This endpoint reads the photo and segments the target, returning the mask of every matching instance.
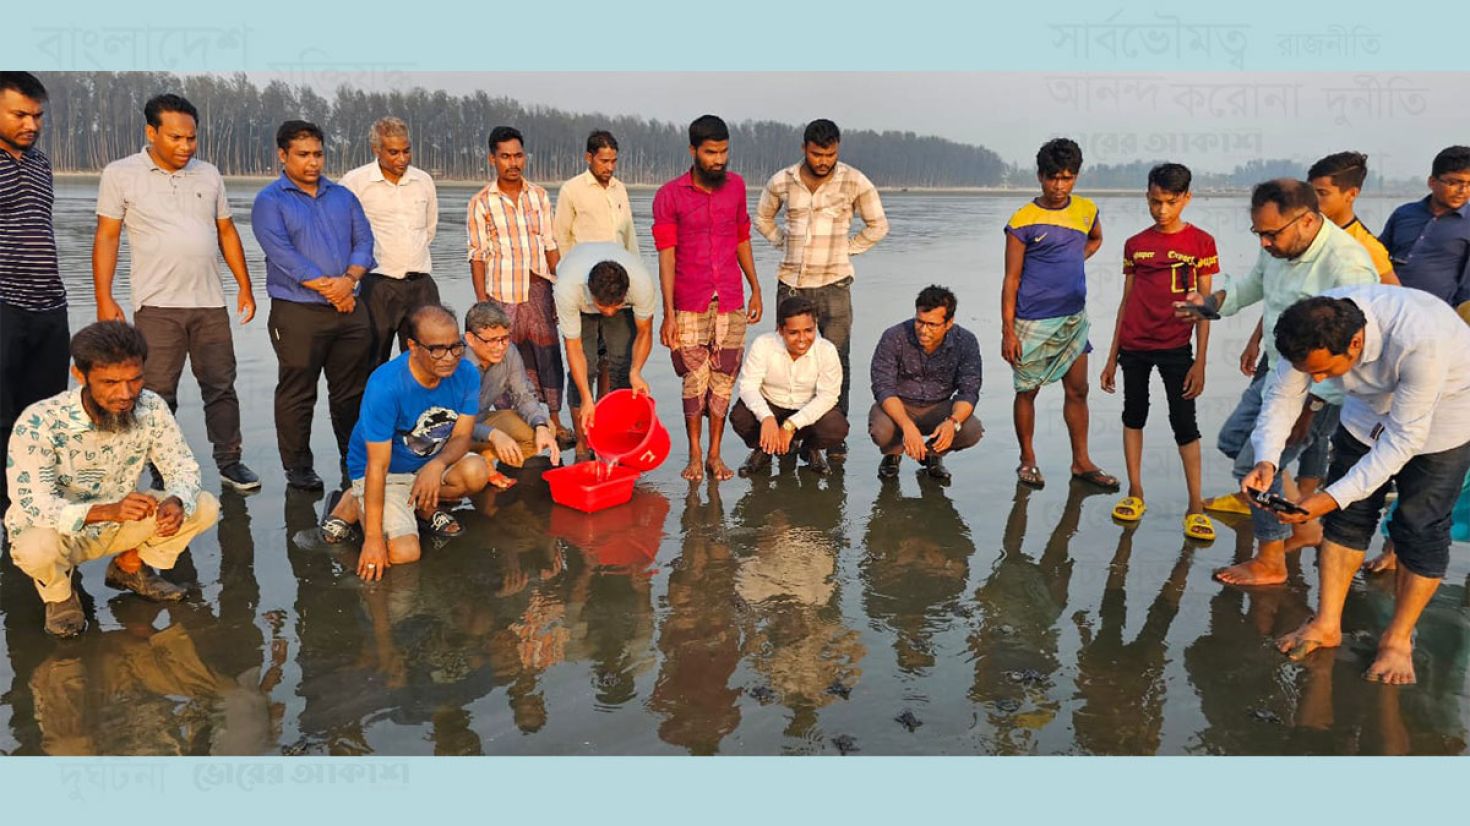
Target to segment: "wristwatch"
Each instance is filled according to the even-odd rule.
[[[1314,413],[1319,412],[1325,408],[1326,402],[1322,399],[1314,396],[1310,396],[1308,406],[1309,410]]]
[[[962,427],[963,422],[952,415],[947,417],[957,430]]]
[[[791,419],[787,419],[781,426],[783,430],[790,432],[794,432],[798,429]]]

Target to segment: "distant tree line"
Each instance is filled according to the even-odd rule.
[[[443,179],[485,180],[488,133],[495,125],[514,125],[525,133],[529,176],[536,180],[562,180],[583,172],[586,135],[598,127],[612,131],[620,143],[619,176],[629,183],[658,184],[688,169],[687,125],[637,117],[574,113],[481,92],[461,96],[420,88],[372,93],[344,86],[329,99],[309,88],[273,80],[261,89],[241,74],[180,76],[164,72],[98,72],[43,73],[51,100],[41,146],[61,171],[98,171],[109,162],[139,150],[144,141],[143,103],[162,91],[182,94],[200,110],[199,155],[230,175],[274,175],[278,170],[273,134],[282,121],[299,118],[317,123],[327,135],[328,171],[336,174],[369,161],[368,130],[377,118],[390,114],[406,120],[412,133],[415,164]],[[908,132],[878,132],[848,128],[843,131],[842,158],[865,172],[880,187],[978,187],[1003,185],[1011,168],[990,149]],[[803,126],[767,121],[732,123],[732,168],[756,185],[774,171],[798,160]]]

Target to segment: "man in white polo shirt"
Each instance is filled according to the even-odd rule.
[[[148,342],[148,355],[144,368],[145,388],[163,397],[171,412],[177,411],[177,387],[186,358],[200,386],[207,431],[222,483],[241,491],[259,489],[259,477],[241,461],[242,445],[238,396],[235,389],[236,367],[229,316],[216,264],[217,253],[222,253],[238,285],[236,305],[242,325],[254,318],[256,306],[241,240],[232,218],[221,175],[214,166],[194,157],[197,146],[197,109],[181,96],[165,94],[153,97],[144,105],[148,146],[136,154],[108,164],[100,179],[92,262],[99,321],[127,320],[112,291],[122,230],[127,231],[131,257],[131,288],[135,324]]]
[[[406,123],[397,117],[384,117],[373,123],[368,136],[375,160],[344,174],[338,182],[358,196],[374,235],[376,268],[363,277],[360,291],[367,307],[373,331],[374,365],[388,361],[396,335],[400,352],[407,352],[408,316],[418,306],[441,304],[438,289],[433,279],[430,246],[436,234],[438,219],[437,191],[431,176],[411,164],[412,147]]]
[[[571,388],[569,394],[578,461],[588,458],[584,431],[592,424],[595,398],[591,390],[588,365],[597,363],[599,335],[606,347],[610,368],[610,389],[631,389],[636,393],[649,393],[649,388],[641,373],[653,346],[652,320],[662,296],[650,273],[637,256],[615,242],[580,243],[558,264],[558,278],[552,289],[558,325],[565,344]]]
[[[732,428],[752,451],[737,473],[745,478],[768,467],[773,454],[787,454],[795,446],[813,472],[823,476],[830,472],[824,451],[845,441],[850,422],[837,406],[842,384],[843,369],[837,347],[817,332],[817,307],[811,299],[799,295],[786,298],[778,306],[776,331],[758,336],[749,346],[738,384],[739,400],[728,417]]]
[[[1275,325],[1274,338],[1280,361],[1266,383],[1262,408],[1252,439],[1257,457],[1277,457],[1292,434],[1311,383],[1340,377],[1345,396],[1325,487],[1300,500],[1301,513],[1277,516],[1291,524],[1322,516],[1324,535],[1319,560],[1321,582],[1317,615],[1278,644],[1296,660],[1317,649],[1341,644],[1341,620],[1346,597],[1382,514],[1390,485],[1398,488],[1398,507],[1387,523],[1399,560],[1394,613],[1380,639],[1377,656],[1365,677],[1390,684],[1413,684],[1412,637],[1415,624],[1446,573],[1453,511],[1470,463],[1470,332],[1455,311],[1433,294],[1414,289],[1376,285],[1335,288],[1290,306]],[[1242,489],[1267,490],[1279,468],[1271,461],[1261,461],[1243,478]]]

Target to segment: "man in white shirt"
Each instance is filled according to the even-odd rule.
[[[598,364],[599,332],[609,361],[609,380],[602,389],[630,389],[637,393],[651,392],[642,374],[653,345],[652,321],[661,300],[661,291],[637,255],[612,242],[581,243],[558,263],[558,281],[552,286],[558,326],[564,340],[570,383],[569,401],[577,440],[576,448],[579,461],[588,458],[584,433],[593,421],[594,407],[588,366]]]
[[[748,348],[738,385],[739,399],[729,416],[732,428],[752,451],[738,471],[745,478],[767,468],[773,454],[787,454],[795,443],[810,469],[821,476],[831,472],[823,451],[843,442],[848,432],[850,423],[836,406],[842,385],[842,365],[836,346],[817,333],[817,309],[812,301],[799,295],[784,299],[777,308],[777,331],[758,336]]]
[[[1398,508],[1387,524],[1399,557],[1395,612],[1380,640],[1378,655],[1365,677],[1391,684],[1413,684],[1412,633],[1418,618],[1445,574],[1451,540],[1452,511],[1470,464],[1470,359],[1470,330],[1447,304],[1428,292],[1391,286],[1372,285],[1333,289],[1289,307],[1275,326],[1275,344],[1281,359],[1267,384],[1261,414],[1252,438],[1256,456],[1278,456],[1290,437],[1311,383],[1340,377],[1346,395],[1326,486],[1298,502],[1305,512],[1279,516],[1282,522],[1297,523],[1322,516],[1325,537],[1319,558],[1321,585],[1317,615],[1278,643],[1295,660],[1317,649],[1340,645],[1342,609],[1351,583],[1381,517],[1391,482],[1399,491]],[[1243,479],[1242,489],[1267,490],[1279,468],[1271,461],[1261,461]]]
[[[373,332],[373,365],[385,363],[391,355],[395,334],[401,352],[407,352],[408,316],[418,306],[440,304],[439,290],[433,279],[430,246],[437,232],[438,206],[435,183],[425,171],[411,165],[412,147],[406,123],[397,117],[383,117],[370,128],[369,141],[376,160],[345,173],[338,182],[358,197],[373,232],[376,268],[361,279],[361,296],[366,304]]]

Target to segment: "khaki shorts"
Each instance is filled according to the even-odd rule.
[[[383,525],[383,535],[389,539],[418,534],[417,518],[410,500],[410,493],[417,474],[411,473],[389,473],[386,478],[384,496]],[[351,490],[365,518],[365,477],[353,480]]]

